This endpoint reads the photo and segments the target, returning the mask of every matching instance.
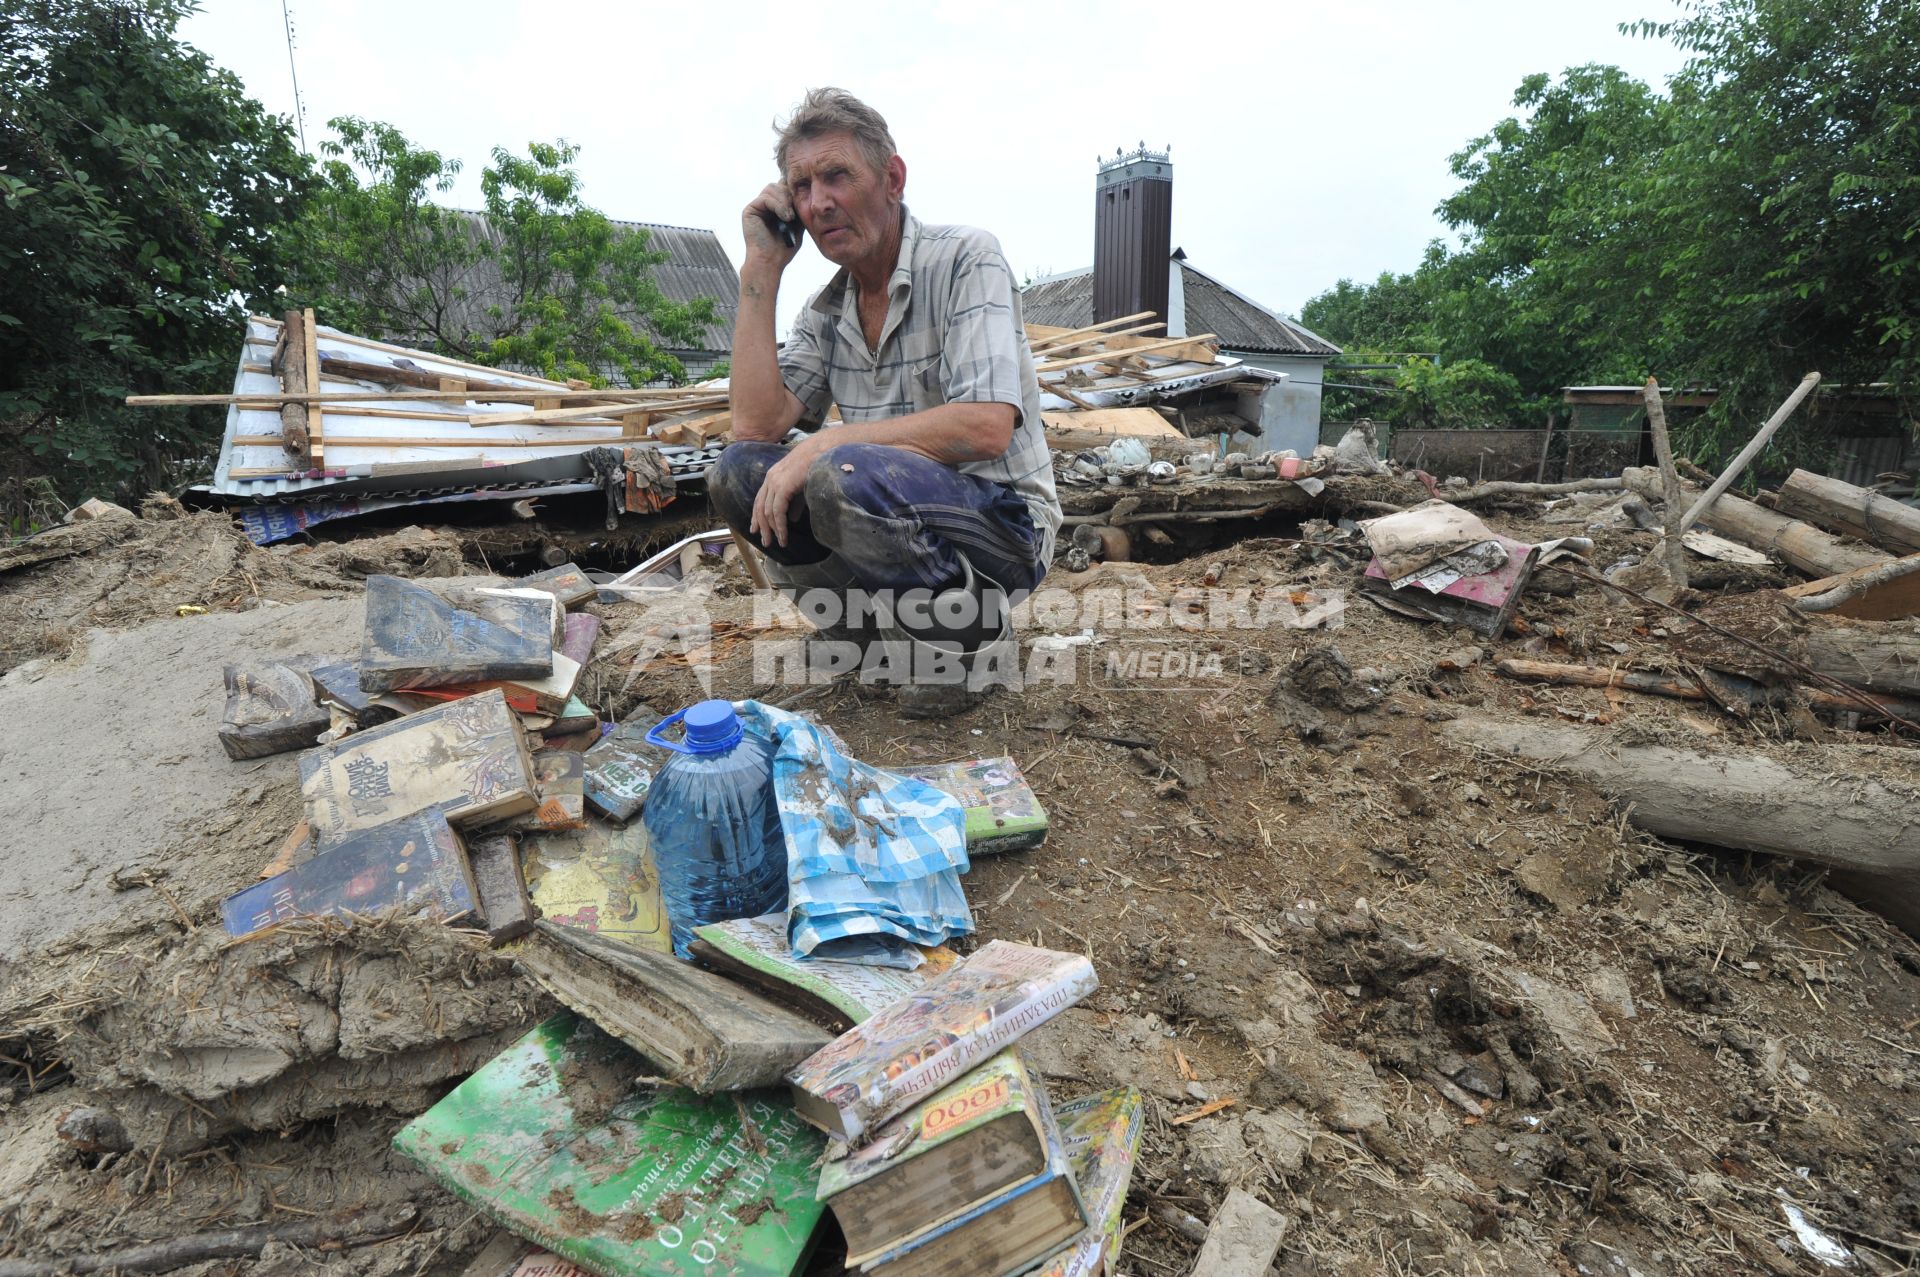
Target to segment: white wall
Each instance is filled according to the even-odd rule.
[[[1253,353],[1223,350],[1223,354],[1235,355],[1249,365],[1286,374],[1286,380],[1276,385],[1263,399],[1261,419],[1264,446],[1271,451],[1292,450],[1302,457],[1308,457],[1318,443],[1325,358]]]

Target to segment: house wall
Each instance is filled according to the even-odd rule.
[[[1285,374],[1286,380],[1277,384],[1263,397],[1261,414],[1262,442],[1270,451],[1292,450],[1302,457],[1309,456],[1319,441],[1322,388],[1326,359],[1317,357],[1292,356],[1225,350],[1223,354],[1233,355],[1249,365]]]

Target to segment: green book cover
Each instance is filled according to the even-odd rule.
[[[824,959],[802,959],[792,956],[785,912],[760,917],[729,920],[695,927],[695,939],[713,947],[711,956],[696,948],[696,957],[732,960],[713,962],[727,975],[733,963],[822,1001],[840,1013],[847,1023],[857,1024],[924,985],[928,979],[954,965],[959,957],[944,946],[920,948],[925,961],[912,971]]]
[[[816,1196],[824,1200],[891,1170],[936,1147],[1010,1113],[1027,1111],[1037,1132],[1042,1126],[1033,1082],[1017,1052],[1010,1048],[878,1129],[873,1141],[822,1167]]]
[[[1054,1111],[1091,1226],[1086,1235],[1039,1270],[1032,1277],[1090,1277],[1111,1272],[1117,1259],[1126,1198],[1142,1131],[1143,1109],[1141,1092],[1128,1085],[1055,1105]]]
[[[743,1277],[792,1277],[807,1256],[824,1208],[813,1198],[814,1164],[825,1140],[799,1120],[777,1091],[747,1092],[704,1098],[683,1089],[636,1086],[633,1080],[650,1072],[645,1059],[570,1013],[546,1021],[397,1133],[393,1145],[460,1196],[523,1236],[603,1277],[668,1277],[720,1273]]]
[[[1043,842],[1048,828],[1048,816],[1012,758],[998,756],[937,765],[899,768],[898,773],[918,779],[954,797],[965,808],[967,849],[970,855],[991,854],[1029,849]]]

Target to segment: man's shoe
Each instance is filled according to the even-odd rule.
[[[950,717],[978,705],[992,689],[1010,681],[1005,668],[1011,663],[1017,671],[1018,645],[1011,628],[1005,592],[994,581],[977,573],[963,556],[964,579],[955,589],[972,597],[975,624],[953,629],[934,624],[911,630],[898,616],[884,639],[905,657],[902,663],[911,674],[898,690],[898,706],[905,717],[925,719]],[[928,611],[938,613],[937,604]]]

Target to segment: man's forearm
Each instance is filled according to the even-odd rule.
[[[1011,406],[995,403],[953,403],[885,421],[833,424],[823,428],[816,437],[822,447],[858,443],[901,447],[947,465],[990,460],[1005,453],[1011,443],[1017,412]]]
[[[789,393],[780,372],[775,331],[779,271],[743,270],[730,371],[732,430],[734,438],[749,441],[777,441],[785,436]]]

